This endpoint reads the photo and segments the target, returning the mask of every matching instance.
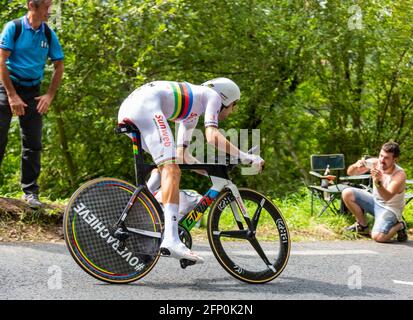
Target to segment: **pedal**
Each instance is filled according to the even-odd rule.
[[[180,262],[181,268],[184,269],[188,266],[195,265],[196,263],[196,262],[191,260],[185,259],[181,259]]]
[[[123,242],[129,238],[129,232],[124,232],[122,228],[118,228],[113,234],[113,237]]]
[[[160,248],[160,250],[161,256],[168,257],[171,255],[170,251],[166,248]]]

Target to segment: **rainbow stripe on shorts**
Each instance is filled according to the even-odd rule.
[[[168,120],[181,120],[187,118],[190,114],[192,108],[193,102],[193,94],[189,84],[188,83],[170,82],[172,88],[174,93],[175,102],[175,106],[174,111],[172,115]]]

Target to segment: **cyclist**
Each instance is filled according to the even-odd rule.
[[[241,161],[251,163],[261,170],[265,161],[259,156],[243,152],[227,140],[218,130],[218,121],[224,120],[233,111],[240,98],[240,89],[232,80],[225,78],[215,78],[200,85],[196,85],[186,82],[158,81],[151,82],[140,87],[130,94],[122,104],[119,110],[118,117],[118,123],[126,123],[130,122],[137,126],[141,133],[143,149],[150,153],[160,172],[161,178],[162,201],[164,205],[165,225],[164,237],[160,247],[163,255],[181,259],[187,259],[197,263],[203,263],[203,259],[184,245],[179,239],[178,228],[179,194],[180,171],[177,161],[187,163],[195,159],[186,151],[192,135],[193,130],[196,126],[200,116],[204,115],[205,134],[208,144],[212,144],[226,152],[239,157]],[[176,145],[167,120],[179,123]]]

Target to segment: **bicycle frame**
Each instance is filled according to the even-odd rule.
[[[249,228],[251,228],[250,220],[243,202],[240,195],[238,188],[233,184],[231,180],[219,177],[214,176],[210,176],[213,185],[203,197],[197,204],[194,209],[181,218],[179,224],[183,227],[189,232],[196,224],[202,217],[205,212],[211,205],[216,198],[222,190],[227,189],[231,190],[232,194],[234,197],[246,221]],[[232,207],[233,212],[237,223],[241,223],[241,218],[239,215],[237,208]],[[235,203],[231,202],[231,207]]]
[[[250,231],[254,229],[244,204],[241,198],[238,188],[232,182],[229,177],[228,173],[232,165],[216,164],[179,164],[180,170],[205,170],[211,179],[213,185],[197,204],[194,209],[181,218],[179,224],[189,232],[202,217],[205,212],[210,206],[222,190],[227,189],[231,191]],[[118,127],[117,133],[131,133],[134,157],[135,177],[137,188],[131,197],[119,220],[115,226],[118,227],[123,224],[131,208],[135,202],[139,194],[146,187],[146,176],[157,166],[154,164],[145,164],[142,150],[141,135],[139,131],[131,124],[127,124],[123,127]],[[158,238],[162,237],[160,233],[152,233],[149,235],[147,231],[134,229],[124,227],[121,229],[134,233],[147,235]],[[231,207],[237,222],[241,227],[242,223],[237,208]],[[233,201],[230,206],[234,206]]]

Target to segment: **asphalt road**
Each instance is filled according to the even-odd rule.
[[[126,285],[111,285],[100,282],[82,271],[69,254],[64,243],[51,244],[37,243],[0,243],[0,299],[98,299],[111,300],[115,299],[182,300],[258,300],[319,299],[324,300],[353,299],[357,300],[368,299],[413,299],[413,240],[406,243],[378,244],[371,241],[341,242],[318,242],[294,243],[289,263],[283,273],[275,280],[264,285],[250,285],[238,281],[225,272],[215,259],[206,243],[193,246],[205,259],[205,264],[181,269],[177,260],[162,257],[151,273],[137,282]]]

